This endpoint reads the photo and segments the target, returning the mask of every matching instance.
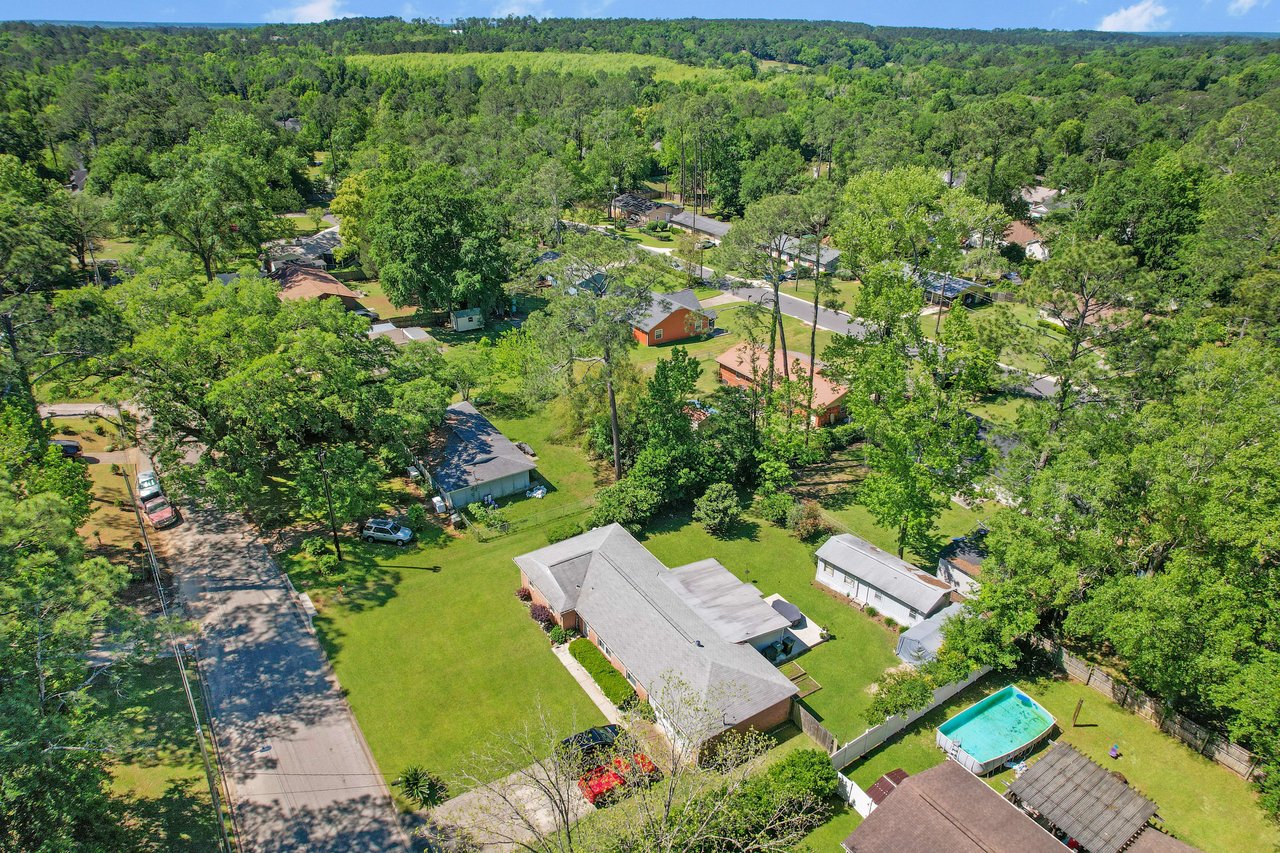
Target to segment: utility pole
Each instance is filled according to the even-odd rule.
[[[339,562],[343,560],[333,507],[329,481],[324,463],[326,451],[322,449],[317,452],[317,458],[320,465],[327,505],[336,557]]]

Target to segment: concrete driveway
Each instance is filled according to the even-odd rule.
[[[297,851],[326,853],[403,850],[409,846],[388,790],[314,634],[309,629],[282,578],[248,524],[234,515],[206,510],[187,510],[180,526],[154,534],[155,545],[173,571],[187,618],[198,621],[203,632],[198,651],[209,692],[210,713],[243,851],[247,853]]]

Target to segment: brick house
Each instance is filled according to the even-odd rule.
[[[688,288],[671,293],[653,293],[650,305],[643,314],[632,322],[634,336],[641,345],[651,346],[698,337],[709,333],[714,329],[716,316],[714,311],[702,309],[694,291]]]
[[[747,342],[734,347],[717,358],[720,382],[735,387],[750,387],[755,379],[764,377],[767,373],[768,355],[767,348]],[[819,359],[815,364],[813,408],[810,416],[813,426],[828,426],[839,422],[845,418],[844,400],[848,389],[824,376],[825,364]],[[807,380],[810,360],[807,355],[779,349],[775,352],[774,367],[776,381],[781,381],[785,368],[793,377],[799,370]]]
[[[561,626],[581,633],[599,648],[643,700],[648,701],[668,736],[695,746],[728,730],[769,729],[787,721],[797,688],[758,652],[781,636],[790,623],[762,599],[758,590],[740,581],[715,560],[704,560],[669,570],[624,528],[614,523],[515,558],[522,585],[530,590],[533,602],[547,607]],[[703,720],[694,736],[680,718],[688,709],[662,706],[676,684],[698,704],[718,712],[718,723],[709,732]]]

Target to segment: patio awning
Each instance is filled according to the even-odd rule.
[[[1009,791],[1010,798],[1039,814],[1047,821],[1069,835],[1092,853],[1116,853],[1124,848],[1144,827],[1157,810],[1156,806],[1107,770],[1065,743],[1058,743],[1015,780]]]

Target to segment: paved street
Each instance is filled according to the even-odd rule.
[[[250,526],[232,515],[209,511],[188,511],[179,527],[153,535],[156,545],[173,571],[187,615],[202,626],[201,663],[209,687],[211,712],[243,850],[247,853],[404,850],[409,846],[387,789],[320,646],[291,599],[281,575],[271,564],[264,547],[254,540]]]

